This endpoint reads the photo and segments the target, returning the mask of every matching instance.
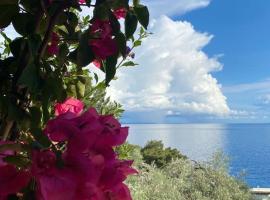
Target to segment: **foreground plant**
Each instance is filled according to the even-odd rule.
[[[130,199],[129,191],[123,182],[129,174],[136,173],[131,167],[132,161],[120,160],[114,150],[118,146],[125,142],[128,132],[128,128],[122,127],[112,115],[101,115],[111,110],[118,110],[117,117],[122,113],[120,106],[110,104],[110,109],[103,109],[102,102],[106,105],[104,93],[99,97],[95,97],[96,91],[104,91],[114,77],[118,68],[136,65],[132,60],[134,56],[132,49],[141,44],[141,39],[148,35],[145,31],[149,21],[149,15],[147,7],[134,0],[132,5],[126,0],[0,0],[0,34],[4,41],[0,48],[0,199],[37,199],[44,200],[81,199],[85,200]],[[88,68],[91,63],[99,67],[105,74],[105,79],[101,80]],[[5,33],[5,28],[12,26],[17,33],[17,37],[13,38]],[[139,24],[142,24],[138,39],[135,39],[134,34]],[[92,106],[98,106],[99,114]],[[88,14],[81,15],[82,10]],[[91,84],[96,80],[96,85]],[[83,101],[87,104],[85,108]]]
[[[133,161],[123,160],[119,160],[114,148],[124,143],[128,134],[128,127],[121,127],[120,123],[111,115],[99,115],[93,107],[83,112],[83,104],[78,100],[71,98],[61,104],[57,104],[55,109],[56,117],[48,122],[43,133],[48,136],[53,144],[52,148],[35,147],[27,150],[23,154],[16,150],[2,150],[0,161],[0,195],[1,199],[5,199],[10,195],[19,193],[24,188],[35,194],[36,199],[52,200],[69,199],[73,200],[78,199],[92,200],[97,199],[131,199],[128,188],[123,182],[129,174],[138,173],[131,166]],[[27,148],[27,144],[8,142],[1,142],[3,149],[10,147],[23,148]],[[9,163],[10,159],[15,158],[14,156],[20,156],[24,158],[22,165],[19,167]],[[30,185],[35,185],[32,189]]]

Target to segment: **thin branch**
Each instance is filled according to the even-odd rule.
[[[60,6],[59,7],[55,12],[51,18],[50,17],[48,28],[47,26],[47,30],[45,34],[41,45],[38,52],[38,60],[40,61],[43,56],[45,52],[51,36],[53,31],[53,29],[57,20],[58,16],[62,13],[60,12],[63,11],[65,7],[65,4],[64,4]]]
[[[8,121],[7,119],[5,126],[3,130],[3,134],[2,132],[3,137],[2,140],[5,141],[7,140],[11,129],[14,123],[14,121]]]

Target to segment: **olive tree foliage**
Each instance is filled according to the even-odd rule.
[[[187,159],[187,157],[181,154],[177,149],[168,147],[166,149],[164,146],[162,142],[163,141],[149,141],[141,150],[142,156],[143,154],[143,159],[145,163],[150,164],[154,163],[158,168],[164,167],[165,166],[172,161],[178,159]]]
[[[148,149],[149,146],[164,147],[161,141],[150,141],[143,147],[132,145],[127,143],[118,148],[118,152],[123,159],[134,159],[135,166],[139,172],[138,175],[129,177],[127,182],[131,191],[134,200],[252,200],[252,196],[246,184],[240,179],[229,175],[228,170],[228,164],[229,160],[227,156],[220,152],[215,153],[207,162],[200,162],[192,161],[183,155],[179,154],[171,160],[167,162],[161,167],[156,164],[159,162],[152,162],[150,165],[144,162],[149,159],[149,155],[143,153],[143,149]],[[155,154],[152,155],[158,160],[163,160]],[[164,148],[163,151],[156,151],[161,154],[165,153]]]
[[[247,186],[242,182],[231,176],[227,172],[222,169],[213,168],[210,163],[206,164],[196,164],[187,159],[179,159],[173,161],[161,169],[156,167],[155,165],[150,165],[143,163],[136,167],[141,171],[137,176],[130,177],[127,182],[131,191],[134,200],[252,200],[252,197]]]

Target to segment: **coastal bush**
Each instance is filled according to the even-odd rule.
[[[177,149],[168,147],[169,148],[164,148],[162,141],[158,141],[152,140],[154,141],[149,141],[141,150],[142,155],[145,163],[150,164],[154,163],[158,168],[164,167],[165,166],[173,160],[180,159],[186,159],[187,157],[181,154]]]
[[[127,182],[130,188],[134,200],[251,200],[252,198],[248,188],[243,182],[229,175],[226,169],[227,158],[220,154],[216,154],[211,161],[203,163],[199,163],[185,159],[178,159],[166,164],[163,168],[158,168],[154,163],[150,165],[145,163],[141,163],[136,166],[140,173],[138,175],[128,178]]]

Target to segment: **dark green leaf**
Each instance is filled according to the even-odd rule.
[[[69,34],[73,34],[74,33],[76,28],[78,24],[78,19],[76,14],[72,12],[68,12],[67,15],[67,21],[68,23],[66,25],[67,31],[68,29]]]
[[[98,82],[98,76],[95,72],[94,75],[94,77],[97,84]]]
[[[120,27],[121,29],[119,21],[117,19],[113,13],[111,11],[110,14],[110,22],[113,32],[114,35],[118,34],[120,31]]]
[[[146,29],[147,29],[149,22],[149,12],[147,7],[142,5],[139,5],[134,7],[135,14],[136,14],[139,21],[142,26]]]
[[[43,132],[41,129],[37,128],[38,129],[31,129],[31,133],[34,137],[37,142],[41,144],[40,145],[44,148],[46,148],[50,146],[51,144],[50,140],[49,139]]]
[[[10,164],[14,165],[18,167],[23,167],[23,168],[28,166],[30,163],[30,161],[25,157],[21,155],[11,155],[9,156],[5,156],[7,157],[3,158],[4,161]]]
[[[91,0],[86,0],[86,5],[90,7],[91,3]]]
[[[118,56],[112,56],[106,59],[105,70],[106,75],[105,76],[105,80],[107,87],[109,84],[109,83],[114,77],[116,73],[116,66],[118,58]]]
[[[126,39],[125,35],[121,32],[119,32],[115,37],[116,40],[118,45],[118,48],[123,57],[126,57],[126,52],[127,48]]]
[[[35,28],[35,20],[34,16],[28,13],[21,13],[16,16],[16,17],[12,22],[13,25],[15,30],[20,34],[24,36],[29,35],[33,33]]]
[[[68,46],[66,43],[64,43],[60,45],[59,48],[59,53],[57,59],[58,59],[60,63],[59,64],[61,65],[67,61],[66,59],[68,55],[69,51]]]
[[[41,123],[42,114],[40,108],[36,107],[31,107],[30,109],[29,107],[31,118],[31,127],[34,128],[39,127]]]
[[[30,49],[31,53],[33,56],[37,54],[38,52],[38,50],[42,41],[40,35],[36,34],[29,36],[28,39],[28,45]]]
[[[8,119],[13,120],[19,121],[23,119],[24,119],[24,116],[26,119],[24,112],[19,106],[14,103],[13,104],[10,100],[10,102],[8,102]]]
[[[57,157],[56,164],[59,169],[63,168],[65,164],[63,160],[62,153],[61,151],[57,151],[56,154],[56,159]]]
[[[36,91],[39,86],[40,82],[39,73],[38,67],[36,66],[32,63],[30,63],[24,70],[22,74],[19,79],[18,84],[19,84],[26,87],[31,91]]]
[[[127,39],[131,38],[135,32],[137,28],[138,21],[136,15],[135,16],[132,12],[128,12],[126,16],[125,23],[125,34]]]
[[[94,18],[97,18],[103,20],[107,20],[109,17],[110,10],[108,8],[105,3],[98,4],[98,3],[97,1],[96,6],[94,10]]]
[[[0,29],[7,27],[11,22],[16,14],[19,12],[19,8],[18,5],[0,5]]]
[[[11,52],[12,53],[14,57],[19,57],[20,53],[22,52],[24,47],[25,41],[23,38],[17,38],[15,39],[9,44]]]
[[[31,13],[37,12],[40,8],[41,6],[40,1],[34,0],[20,0],[20,3],[24,8],[25,9],[28,11],[33,12]]]
[[[70,53],[69,58],[72,62],[76,63],[79,67],[83,67],[86,66],[92,62],[95,58],[95,57],[90,46],[89,45],[89,35],[90,37],[89,31],[86,31],[81,35],[78,48],[74,51]]]

